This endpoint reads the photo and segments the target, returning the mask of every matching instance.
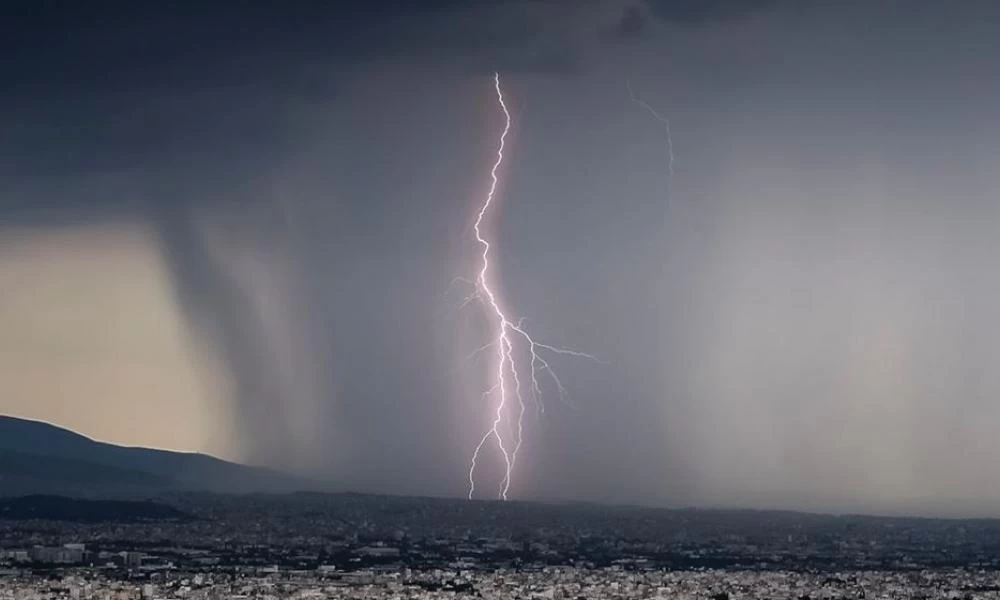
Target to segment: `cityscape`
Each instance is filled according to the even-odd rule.
[[[470,502],[462,500],[320,493],[229,495],[194,493],[120,503],[35,496],[5,501],[0,508],[0,598],[144,599],[231,598],[770,598],[991,598],[1000,594],[1000,521],[837,516],[790,512],[672,509],[529,503]]]

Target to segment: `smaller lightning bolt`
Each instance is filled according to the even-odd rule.
[[[673,167],[674,161],[674,156],[670,125],[669,120],[658,113],[653,107],[643,100],[636,96],[631,85],[630,80],[626,80],[626,84],[631,100],[643,108],[656,119],[663,124],[666,135],[666,139],[668,159],[668,176],[672,178],[674,173]]]

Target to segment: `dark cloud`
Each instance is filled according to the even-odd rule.
[[[638,4],[628,4],[622,10],[619,20],[610,31],[610,38],[614,40],[633,39],[648,33],[651,23],[660,22],[682,27],[700,27],[743,19],[749,16],[777,6],[782,0],[646,0]]]
[[[702,24],[726,21],[743,18],[760,11],[776,6],[782,0],[647,0],[651,15],[665,21],[680,24]]]
[[[400,51],[399,44],[393,42],[409,23],[441,13],[462,4],[454,1],[412,3],[383,0],[376,2],[350,1],[332,3],[316,2],[283,3],[264,0],[213,2],[133,3],[120,0],[100,0],[84,3],[56,0],[48,2],[9,2],[4,9],[4,66],[10,83],[110,86],[160,82],[174,84],[205,83],[198,78],[210,75],[209,83],[240,81],[249,74],[321,55],[347,57],[381,55]]]
[[[637,5],[630,5],[625,7],[620,19],[611,33],[613,38],[624,39],[637,37],[641,35],[646,28],[646,23],[647,17],[642,6]]]
[[[271,1],[142,3],[108,0],[82,3],[56,0],[45,2],[12,2],[0,8],[0,63],[6,90],[0,102],[0,125],[6,133],[0,145],[0,175],[56,174],[134,168],[176,153],[196,151],[223,161],[247,148],[278,148],[304,131],[287,118],[311,103],[328,102],[342,78],[374,61],[390,59],[446,65],[471,70],[572,72],[578,62],[560,22],[564,4],[521,0],[493,3],[470,3],[448,0],[409,3],[400,0],[284,3]]]

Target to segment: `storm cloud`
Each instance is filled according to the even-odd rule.
[[[489,77],[500,70],[515,118],[494,229],[505,298],[543,340],[598,354],[606,366],[560,359],[556,365],[572,399],[532,418],[513,493],[516,497],[923,513],[997,513],[995,380],[988,366],[998,358],[995,189],[1000,93],[995,6],[970,0],[944,7],[934,2],[510,2],[174,3],[155,7],[119,2],[8,3],[3,9],[0,63],[8,89],[0,101],[0,179],[4,186],[1,235],[36,235],[49,229],[110,223],[139,227],[166,263],[178,311],[207,363],[219,356],[231,384],[228,422],[237,433],[227,455],[304,472],[345,488],[405,493],[462,494],[469,455],[488,419],[481,398],[485,364],[463,358],[487,339],[487,324],[451,282],[475,272],[476,248],[469,229],[476,201],[482,196],[501,124]],[[629,100],[625,82],[672,121],[675,177],[667,178],[663,127]]]

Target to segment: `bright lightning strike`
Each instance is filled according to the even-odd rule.
[[[539,352],[546,351],[558,354],[597,360],[588,354],[536,342],[523,327],[523,319],[512,321],[501,306],[494,292],[494,285],[490,280],[490,256],[491,244],[483,234],[482,224],[493,204],[499,182],[498,171],[503,163],[506,139],[511,127],[511,117],[501,89],[499,74],[494,73],[494,84],[498,103],[506,121],[500,137],[496,158],[490,173],[491,183],[487,194],[474,222],[475,238],[482,248],[482,265],[474,282],[475,291],[464,300],[463,306],[474,300],[481,301],[495,327],[495,334],[491,340],[472,353],[471,357],[491,349],[495,352],[496,367],[490,385],[483,395],[484,399],[497,398],[490,429],[485,433],[473,452],[469,472],[469,499],[473,498],[475,491],[475,474],[480,454],[491,440],[495,443],[503,460],[504,474],[499,486],[499,499],[507,500],[523,437],[523,419],[526,408],[520,371],[524,368],[530,375],[530,388],[533,400],[540,411],[542,390],[539,379],[539,371],[545,371],[554,383],[561,399],[567,399],[566,389],[547,361]],[[509,437],[504,435],[504,423],[509,422],[511,410],[517,411]],[[518,347],[531,358],[526,368],[518,363]],[[510,405],[516,399],[516,408]]]

